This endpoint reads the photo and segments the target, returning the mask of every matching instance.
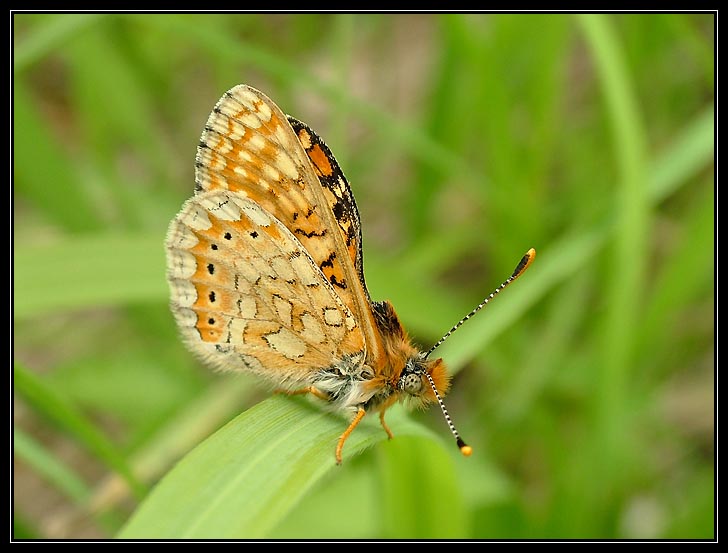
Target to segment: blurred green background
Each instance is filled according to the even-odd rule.
[[[505,279],[529,246],[539,255],[524,277],[454,335],[439,352],[457,374],[446,402],[460,433],[476,450],[469,460],[459,457],[437,407],[410,415],[436,437],[406,437],[378,444],[319,479],[290,512],[273,512],[267,538],[713,538],[715,531],[714,369],[714,14],[618,15],[284,15],[113,15],[15,14],[13,127],[14,365],[14,538],[103,538],[115,536],[143,498],[175,462],[234,416],[270,396],[253,378],[216,374],[197,363],[178,338],[167,304],[163,243],[167,225],[194,189],[194,152],[207,115],[224,91],[239,83],[251,84],[319,133],[335,153],[353,188],[362,216],[366,275],[373,299],[391,299],[408,331],[426,348]]]

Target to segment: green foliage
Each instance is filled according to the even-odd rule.
[[[715,534],[714,365],[715,331],[714,18],[712,14],[569,15],[565,14],[377,15],[14,14],[13,114],[14,286],[14,538],[110,537],[131,538],[713,538]],[[457,375],[446,400],[456,425],[475,453],[461,458],[437,409],[409,414],[396,407],[387,418],[396,438],[388,442],[375,417],[367,417],[347,442],[343,466],[335,467],[333,451],[346,420],[323,410],[316,399],[268,397],[249,376],[215,374],[198,363],[180,341],[167,305],[163,242],[168,223],[193,191],[194,150],[205,119],[221,93],[237,83],[251,84],[318,131],[336,154],[353,187],[362,217],[367,281],[373,298],[391,300],[406,328],[423,345],[431,344],[503,280],[529,246],[539,252],[531,269],[437,351]]]
[[[161,481],[118,536],[124,538],[207,538],[266,537],[271,530],[312,487],[325,484],[333,471],[345,470],[335,465],[333,449],[345,420],[332,416],[303,402],[276,396],[260,403],[239,416],[193,450]],[[348,464],[351,454],[386,438],[386,434],[375,424],[363,424],[346,443],[344,458]],[[404,437],[409,434],[431,436],[426,430],[398,416],[390,416],[391,422]],[[417,489],[426,496],[437,494],[436,480],[429,479]],[[401,489],[401,481],[393,482],[391,489]],[[452,479],[454,475],[451,465],[445,475]],[[433,468],[444,468],[430,463]],[[425,446],[424,453],[432,450]]]

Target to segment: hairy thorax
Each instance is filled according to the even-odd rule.
[[[370,411],[383,411],[399,400],[411,400],[417,407],[436,400],[426,375],[430,377],[443,395],[449,387],[449,377],[442,359],[426,360],[421,351],[413,346],[389,302],[379,302],[375,304],[375,313],[385,355],[374,363],[366,355],[364,351],[348,356],[337,363],[319,371],[314,380],[314,387],[329,395],[330,408],[354,413],[360,408]]]

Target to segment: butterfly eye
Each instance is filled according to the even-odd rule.
[[[414,373],[408,373],[403,375],[400,379],[399,384],[400,389],[409,394],[414,395],[418,395],[422,388],[422,379],[420,374]]]

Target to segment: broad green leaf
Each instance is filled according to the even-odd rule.
[[[320,485],[328,471],[346,470],[347,462],[359,451],[387,438],[376,417],[361,423],[345,443],[343,465],[336,467],[334,456],[335,444],[348,423],[344,419],[322,411],[303,399],[277,396],[264,401],[240,415],[202,443],[175,466],[160,482],[133,515],[117,537],[131,539],[264,538],[313,486]],[[396,436],[418,435],[431,436],[430,431],[409,420],[394,408],[387,420]]]
[[[395,539],[431,539],[464,538],[469,536],[468,521],[463,497],[458,481],[453,458],[440,443],[415,437],[386,442],[379,450],[378,460],[382,475],[377,487],[381,498],[383,526],[383,537]],[[470,459],[463,459],[463,463],[468,463]]]

